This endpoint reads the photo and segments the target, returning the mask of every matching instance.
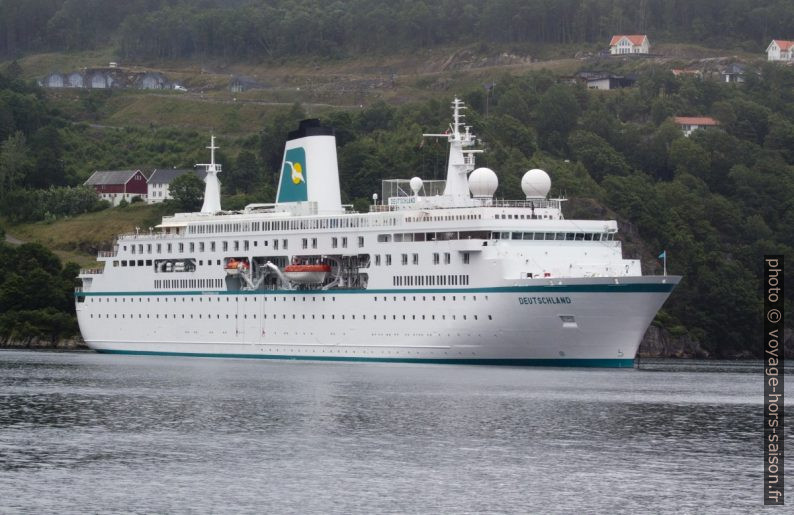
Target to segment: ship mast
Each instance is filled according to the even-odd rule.
[[[464,148],[473,146],[476,141],[475,135],[470,132],[470,126],[466,126],[462,120],[466,116],[460,112],[466,108],[462,100],[455,97],[452,103],[453,113],[453,121],[450,125],[448,131],[443,134],[423,134],[424,137],[431,137],[446,138],[449,143],[449,157],[444,195],[466,199],[470,198],[467,177],[467,173],[474,170],[475,158],[474,154],[482,152],[482,150],[464,150]]]
[[[219,148],[215,144],[215,136],[212,134],[210,147],[205,147],[211,150],[211,162],[208,164],[197,164],[197,166],[202,166],[206,168],[204,200],[201,213],[211,214],[221,211],[220,192],[220,184],[216,174],[221,172],[221,165],[215,163],[215,150]]]

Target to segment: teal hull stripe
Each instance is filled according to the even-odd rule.
[[[453,294],[502,293],[540,293],[552,295],[558,293],[568,292],[573,293],[654,293],[671,292],[676,285],[672,283],[639,283],[637,284],[609,284],[520,286],[476,288],[444,289],[435,288],[419,289],[379,289],[357,290],[296,290],[222,291],[218,290],[142,291],[114,292],[74,292],[75,297],[98,296],[155,296],[202,295],[206,294],[219,295],[305,295],[386,294],[390,295],[421,294]]]
[[[160,356],[198,357],[209,358],[233,358],[256,359],[283,360],[352,362],[442,364],[508,366],[535,366],[568,367],[612,368],[634,368],[634,359],[479,359],[389,358],[347,357],[321,356],[288,356],[280,355],[196,353],[144,351],[104,350],[97,349],[97,352],[107,354]]]

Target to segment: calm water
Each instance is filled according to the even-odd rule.
[[[643,370],[548,369],[387,364],[346,364],[120,356],[74,353],[0,351],[0,512],[286,512],[365,513],[557,512],[762,511],[762,381],[758,364],[652,362]]]

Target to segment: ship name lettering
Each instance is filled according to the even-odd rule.
[[[524,305],[549,304],[571,304],[572,302],[571,298],[566,296],[562,297],[553,297],[547,296],[545,297],[519,297],[519,304]]]

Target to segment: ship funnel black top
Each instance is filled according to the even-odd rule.
[[[322,126],[319,119],[307,119],[301,121],[297,130],[289,132],[288,136],[288,140],[292,140],[310,136],[323,136],[327,135],[334,136],[334,128]]]

